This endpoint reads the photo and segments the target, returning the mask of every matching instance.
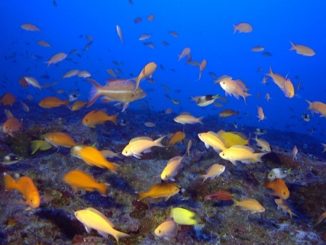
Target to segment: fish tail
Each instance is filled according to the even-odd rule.
[[[140,192],[138,198],[139,202],[140,201],[146,198],[147,196],[147,192]]]
[[[100,183],[97,188],[98,191],[103,195],[105,195],[106,194],[107,186],[105,183]]]
[[[114,122],[112,123],[117,124],[117,115],[111,115],[113,116],[109,116],[109,121]]]
[[[119,240],[120,238],[129,237],[129,235],[125,233],[115,230],[112,234],[117,242],[118,244],[119,242]]]
[[[159,138],[154,141],[155,142],[155,146],[162,147],[164,147],[161,142],[165,137],[166,136],[163,136]]]
[[[90,95],[90,99],[88,103],[87,107],[89,107],[95,103],[96,101],[101,95],[100,89],[103,87],[99,84],[93,79],[88,79],[88,81],[94,86],[91,89]]]
[[[233,33],[235,34],[237,31],[237,26],[235,25],[233,25]]]
[[[261,158],[269,152],[265,152],[263,153],[255,153],[255,161],[258,162],[262,162],[262,159]]]
[[[199,123],[202,124],[204,123],[202,121],[204,117],[199,117],[198,120]]]
[[[201,176],[203,179],[202,183],[203,183],[207,180],[208,176],[206,175],[201,175]]]
[[[135,83],[136,82],[135,88],[134,91],[136,91],[139,87],[140,82],[142,78],[141,79],[141,74],[143,73],[139,74],[138,78],[137,76]]]
[[[115,173],[117,172],[118,166],[117,164],[113,162],[109,162],[109,164],[107,164],[108,171],[109,170],[110,170]]]
[[[4,184],[5,190],[11,190],[18,189],[18,186],[16,180],[6,173],[2,174],[4,175]]]
[[[239,202],[239,201],[234,198],[232,199],[233,201],[235,206],[238,206]]]
[[[271,66],[269,68],[269,72],[266,74],[271,77],[273,74],[273,72]]]
[[[295,44],[294,43],[290,41],[291,48],[289,49],[291,50],[295,50]]]

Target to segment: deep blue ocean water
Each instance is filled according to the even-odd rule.
[[[151,61],[156,62],[160,67],[154,74],[155,83],[142,81],[141,86],[147,93],[147,98],[131,104],[129,108],[149,108],[153,110],[164,110],[171,107],[175,113],[186,111],[198,116],[217,115],[221,110],[229,108],[239,111],[241,116],[223,119],[227,122],[257,127],[272,128],[310,134],[313,130],[313,135],[321,139],[325,138],[325,119],[313,114],[309,123],[302,121],[302,115],[309,112],[306,100],[326,102],[325,68],[326,58],[326,37],[325,16],[326,4],[324,0],[306,1],[254,1],[226,0],[214,1],[204,0],[150,1],[142,0],[126,1],[100,0],[96,1],[82,0],[65,1],[61,0],[36,1],[2,0],[0,4],[2,12],[0,29],[2,34],[0,54],[1,74],[1,94],[10,91],[23,100],[29,93],[35,96],[35,102],[46,96],[55,95],[57,90],[64,89],[66,93],[57,96],[65,99],[70,92],[79,91],[81,99],[88,99],[91,85],[83,79],[74,78],[63,80],[62,75],[70,69],[85,69],[92,73],[92,77],[102,84],[110,77],[105,70],[121,68],[120,78],[136,77],[145,64]],[[245,82],[251,95],[246,102],[227,96],[227,102],[221,109],[214,106],[200,108],[191,100],[191,96],[211,94],[224,95],[224,92],[208,73],[213,71],[217,76],[228,75]],[[286,98],[280,89],[270,80],[265,86],[261,81],[270,68],[292,80],[296,88],[300,87],[293,99]],[[186,47],[190,47],[193,59],[197,61],[207,58],[208,64],[201,80],[198,80],[198,68],[177,60],[178,54]],[[56,82],[56,86],[40,91],[32,87],[25,89],[19,85],[18,80],[27,75],[37,78],[41,84]],[[317,52],[314,57],[301,56],[290,50],[290,41],[311,47]],[[44,62],[57,52],[68,52],[77,49],[75,54],[69,55],[69,59],[49,67]],[[253,32],[247,34],[233,33],[233,25],[241,22],[249,22],[253,27]],[[146,46],[137,38],[143,33],[149,33],[153,37],[146,41],[155,43],[154,50]],[[40,28],[41,32],[26,32],[19,27],[24,23],[32,23]],[[259,53],[253,53],[250,49],[257,45],[262,45],[272,55],[267,57]],[[263,106],[267,120],[260,123],[257,119],[257,106]],[[95,41],[87,51],[82,51],[87,42],[84,35],[91,35]],[[119,24],[123,30],[124,44],[119,41],[115,28]],[[39,47],[36,42],[41,39],[49,42],[52,48]],[[167,33],[175,30],[180,36],[176,39]],[[150,22],[146,19],[149,14],[155,15],[154,21]],[[180,105],[174,105],[169,98],[180,100]],[[143,21],[138,24],[133,23],[136,17],[141,17]],[[272,96],[268,103],[264,97],[267,92]],[[163,41],[168,42],[168,46],[162,45]],[[121,63],[118,67],[113,61]]]

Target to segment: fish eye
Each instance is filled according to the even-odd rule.
[[[159,235],[161,232],[161,230],[158,230]]]

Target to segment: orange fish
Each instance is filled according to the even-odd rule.
[[[48,42],[43,40],[39,40],[38,42],[37,40],[37,44],[42,47],[48,48],[52,46],[48,43]]]
[[[76,145],[76,143],[68,134],[61,132],[49,132],[51,133],[46,133],[44,136],[45,141],[52,145],[56,147],[62,146],[63,147],[70,148]]]
[[[155,19],[155,15],[153,14],[151,14],[147,16],[147,20],[150,22],[151,22]]]
[[[142,200],[146,198],[154,198],[152,199],[160,198],[164,198],[167,200],[172,196],[173,196],[179,193],[180,189],[180,188],[176,183],[172,183],[164,182],[162,183],[156,184],[150,187],[147,191],[139,193],[139,197],[138,200]]]
[[[2,131],[6,134],[7,134],[13,137],[15,133],[19,132],[20,131],[22,127],[22,123],[18,119],[14,117],[12,113],[8,111],[7,113],[6,111],[7,119],[3,124],[2,127]]]
[[[77,189],[83,189],[87,191],[92,191],[96,190],[102,194],[104,195],[106,192],[107,186],[103,183],[98,182],[90,175],[80,170],[76,169],[70,171],[64,175],[63,180],[66,183],[72,187],[74,191],[77,191]]]
[[[16,98],[13,94],[9,93],[5,93],[1,98],[0,103],[1,104],[4,106],[11,106],[15,103],[16,99]]]
[[[72,110],[70,111],[77,111],[84,107],[87,103],[88,102],[80,101],[75,101],[72,105],[70,109]]]
[[[52,96],[50,96],[45,98],[39,102],[39,106],[45,109],[49,109],[58,107],[69,104],[68,103],[68,101],[59,99],[59,98]]]
[[[22,24],[21,27],[23,30],[28,31],[40,31],[40,30],[36,25],[28,23],[24,24]]]
[[[54,55],[46,62],[48,65],[49,67],[49,65],[56,64],[62,61],[67,58],[67,54],[65,53],[62,52],[58,53]]]
[[[205,69],[207,65],[207,60],[205,59],[203,59],[199,65],[199,76],[198,80],[200,80],[202,76],[202,74]]]
[[[153,73],[154,73],[157,68],[157,64],[154,62],[149,62],[151,63],[146,64],[141,71],[138,76],[136,80],[136,88],[134,89],[138,89],[140,81],[143,79],[148,78],[152,78]]]
[[[185,133],[182,132],[182,131],[178,131],[172,135],[168,143],[168,146],[172,146],[182,141],[185,137]]]
[[[276,178],[275,180],[265,183],[265,187],[274,191],[274,195],[277,196],[282,199],[285,200],[289,198],[290,194],[289,190],[286,184],[283,179]]]
[[[20,192],[24,197],[27,205],[28,205],[32,208],[38,208],[40,205],[40,196],[36,186],[34,185],[33,181],[30,177],[24,176],[16,180],[9,175],[5,173],[4,174],[4,182],[5,190],[16,190]]]
[[[110,121],[116,124],[117,116],[115,115],[108,115],[105,111],[99,110],[94,110],[86,114],[82,120],[83,125],[88,127],[95,128],[96,125],[102,124],[108,121]]]
[[[179,61],[185,57],[187,57],[187,60],[191,59],[191,49],[187,47],[183,49],[181,53],[180,53],[178,57],[178,61]]]
[[[104,157],[103,153],[94,147],[93,146],[89,146],[77,145],[79,146],[74,146],[71,150],[71,154],[76,157],[83,160],[86,164],[93,166],[96,166],[100,168],[105,168],[112,171],[112,172],[116,172],[118,167],[119,166],[115,163],[109,161]]]
[[[218,191],[214,193],[207,195],[206,195],[204,199],[206,200],[210,200],[225,201],[229,201],[233,200],[233,196],[231,192],[220,190],[222,191]]]

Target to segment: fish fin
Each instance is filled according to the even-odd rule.
[[[237,165],[236,161],[234,160],[230,161],[232,160],[229,161],[235,166]]]
[[[123,112],[128,108],[129,104],[129,102],[125,102],[127,103],[123,103],[123,105],[122,112]]]
[[[141,159],[142,155],[140,154],[138,154],[134,153],[133,156],[138,159]]]
[[[85,225],[84,226],[84,227],[87,233],[90,233],[92,229]]]
[[[159,138],[155,140],[154,139],[155,146],[162,147],[164,147],[161,142],[165,137],[166,136],[163,136]]]
[[[203,123],[202,121],[204,117],[199,117],[198,120],[200,124],[204,124]]]
[[[88,103],[87,107],[89,107],[95,103],[97,99],[101,96],[101,94],[99,90],[100,90],[102,86],[99,84],[93,79],[87,79],[93,86],[90,93],[90,99]]]
[[[18,189],[18,186],[16,180],[5,172],[3,175],[4,175],[4,186],[5,190],[11,190]]]
[[[208,176],[206,175],[201,175],[201,176],[203,179],[202,183],[203,183],[207,180]]]
[[[204,142],[205,148],[208,149],[209,149],[209,145],[208,144]]]
[[[151,151],[151,149],[147,149],[142,152],[144,153],[150,153]]]
[[[97,231],[102,237],[107,238],[108,237],[107,233],[101,231]]]

